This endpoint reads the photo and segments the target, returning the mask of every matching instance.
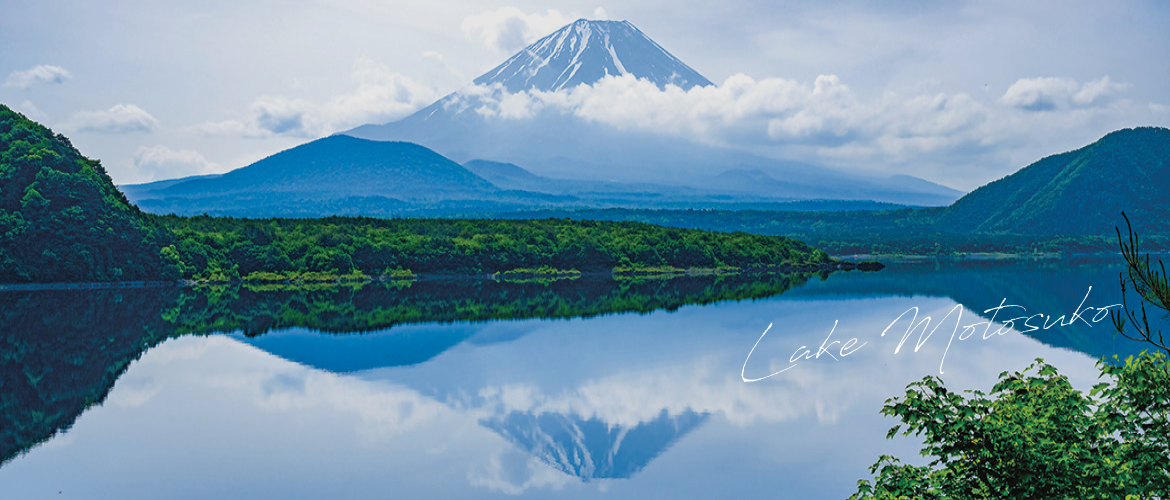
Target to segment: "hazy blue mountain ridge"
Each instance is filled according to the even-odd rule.
[[[804,163],[768,158],[732,149],[702,144],[684,138],[648,130],[624,130],[553,107],[538,108],[525,118],[490,116],[500,88],[508,92],[560,92],[575,85],[593,84],[608,75],[628,75],[663,86],[673,84],[685,89],[712,83],[626,22],[579,20],[528,46],[496,68],[473,80],[477,85],[494,86],[496,93],[456,92],[401,120],[380,125],[368,124],[344,133],[374,140],[395,140],[419,143],[459,162],[481,159],[520,165],[536,174],[547,177],[660,184],[693,188],[708,192],[711,178],[731,169],[758,169],[785,184],[783,189],[766,192],[731,190],[722,192],[755,202],[760,195],[770,199],[821,199],[866,200],[903,204],[939,206],[949,204],[963,194],[959,191],[908,176],[889,178],[869,177]]]

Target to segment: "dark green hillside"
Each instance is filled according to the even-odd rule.
[[[259,272],[259,279],[334,279],[338,274],[358,278],[386,273],[481,274],[523,269],[606,271],[616,268],[771,267],[830,269],[838,266],[826,253],[789,238],[668,228],[639,223],[554,220],[461,220],[338,218],[316,219],[255,219],[158,217],[140,212],[114,186],[98,162],[84,158],[64,138],[4,107],[0,107],[0,264],[0,282],[42,282],[197,279],[234,281]],[[164,189],[193,189],[192,184],[228,186],[310,176],[313,184],[357,191],[407,182],[418,192],[459,185],[467,189],[493,189],[488,182],[423,147],[399,143],[380,143],[347,137],[331,137],[287,151],[251,166],[216,178],[193,179]],[[365,167],[330,169],[345,161],[354,161]],[[363,169],[378,162],[383,158],[385,168]]]
[[[742,210],[536,210],[502,215],[506,217],[570,217],[576,219],[635,221],[675,227],[781,235],[805,241],[834,254],[912,254],[1068,252],[1116,251],[1115,227],[1125,225],[1120,213],[1125,212],[1150,249],[1170,249],[1170,158],[1170,129],[1146,127],[1113,132],[1085,148],[1044,158],[1015,173],[976,190],[947,207],[914,209],[853,211]]]
[[[1170,129],[1144,127],[1116,131],[1081,149],[1044,158],[1011,175],[982,187],[963,197],[943,212],[937,223],[938,228],[956,232],[1003,232],[1025,234],[1099,235],[1112,232],[1121,211],[1126,211],[1134,221],[1165,221],[1170,214]]]
[[[347,136],[332,136],[313,141],[276,154],[250,165],[213,178],[195,179],[164,187],[152,193],[144,193],[142,197],[207,197],[235,193],[247,193],[253,196],[267,194],[279,197],[294,193],[306,198],[321,197],[379,196],[399,199],[422,200],[466,196],[497,191],[495,186],[456,163],[424,147],[412,143],[371,141]]]
[[[169,239],[169,233],[161,231],[118,191],[99,162],[85,158],[73,148],[67,139],[0,104],[0,282],[59,281],[82,279],[103,281],[157,279],[165,277],[159,251]]]

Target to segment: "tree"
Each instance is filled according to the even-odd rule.
[[[1118,235],[1118,243],[1127,265],[1125,271],[1120,273],[1123,307],[1123,311],[1111,311],[1112,320],[1118,333],[1129,339],[1148,343],[1170,354],[1170,350],[1160,329],[1156,330],[1150,326],[1145,303],[1147,302],[1164,311],[1170,311],[1170,283],[1164,264],[1159,260],[1156,267],[1151,265],[1149,254],[1141,255],[1139,248],[1139,237],[1133,230],[1128,217],[1123,213],[1127,226],[1128,238],[1123,239],[1119,228],[1115,228]],[[1131,287],[1142,300],[1140,304],[1140,316],[1128,306],[1126,290]],[[1134,328],[1135,333],[1128,333],[1125,328],[1127,322]]]
[[[892,456],[882,456],[869,470],[874,480],[861,479],[851,499],[1114,498],[1170,498],[1170,357],[1162,332],[1150,328],[1145,303],[1170,312],[1170,286],[1164,264],[1151,265],[1149,256],[1139,253],[1139,239],[1124,214],[1129,238],[1123,239],[1118,227],[1118,242],[1128,268],[1120,275],[1124,311],[1113,312],[1113,321],[1119,333],[1131,339],[1148,343],[1165,352],[1144,351],[1137,357],[1102,359],[1097,363],[1105,382],[1096,385],[1088,395],[1076,390],[1057,370],[1040,359],[1020,373],[1002,373],[990,394],[965,390],[965,395],[949,391],[940,379],[930,376],[907,386],[905,395],[887,400],[881,413],[902,420],[886,435],[889,439],[900,433],[923,438],[922,455],[932,459],[925,467],[907,464]],[[1124,300],[1129,286],[1141,297],[1140,316]],[[1125,332],[1127,321],[1136,333]]]
[[[875,479],[858,481],[858,490],[850,499],[999,499],[1003,498],[1056,499],[1165,498],[1170,494],[1170,366],[1163,353],[1144,353],[1117,363],[1099,362],[1098,366],[1109,382],[1099,384],[1087,395],[1076,389],[1054,367],[1038,360],[1022,372],[1002,373],[989,395],[979,391],[950,392],[937,377],[929,376],[908,386],[904,396],[888,399],[881,413],[900,418],[902,423],[889,430],[890,439],[899,433],[921,437],[924,442],[921,453],[932,460],[925,466],[906,464],[894,457],[882,456],[869,470]]]

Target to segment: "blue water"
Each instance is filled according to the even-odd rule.
[[[925,375],[941,376],[950,387],[987,390],[1001,371],[1021,369],[1041,356],[1083,389],[1097,382],[1096,360],[1102,355],[1135,353],[1143,346],[1115,338],[1110,320],[1058,326],[1024,335],[1001,327],[1013,315],[1005,308],[990,326],[982,311],[1003,303],[1022,306],[1029,315],[1069,316],[1081,305],[1102,308],[1119,302],[1115,264],[1105,262],[1057,261],[899,263],[879,273],[836,273],[771,297],[584,318],[410,324],[357,334],[328,334],[294,326],[251,337],[238,331],[207,335],[177,335],[149,348],[119,373],[105,398],[81,411],[71,426],[0,466],[0,497],[17,499],[84,498],[846,498],[881,453],[918,461],[916,441],[884,438],[894,422],[879,415],[882,402]],[[881,335],[897,317],[913,309],[937,323],[950,311],[953,315],[915,352],[917,332],[895,353],[913,311]],[[980,323],[966,340],[950,339],[954,327]],[[805,346],[814,356],[822,344],[829,347],[819,358],[790,361]],[[753,383],[743,382],[788,368],[785,372]],[[852,338],[852,352],[842,357],[841,346]],[[952,311],[963,304],[960,320]]]

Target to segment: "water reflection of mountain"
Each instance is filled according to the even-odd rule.
[[[631,280],[589,279],[543,283],[519,283],[484,280],[442,280],[358,286],[273,287],[257,289],[238,286],[170,287],[81,290],[26,290],[0,291],[0,465],[72,425],[85,408],[102,402],[126,367],[148,349],[175,335],[241,331],[260,347],[306,365],[337,372],[420,363],[469,338],[471,328],[440,328],[441,334],[397,334],[390,326],[414,323],[440,323],[538,317],[566,318],[678,308],[684,305],[769,297],[805,282],[807,275],[764,275]],[[305,330],[333,332],[378,332],[367,335],[322,335]],[[275,329],[297,329],[302,329],[265,338],[262,333]],[[479,340],[483,342],[507,342],[509,338]]]
[[[543,413],[513,412],[483,420],[482,424],[503,436],[517,446],[564,473],[587,480],[603,478],[627,478],[639,471],[678,440],[707,420],[708,415],[688,410],[678,415],[670,415],[664,410],[654,419],[631,426],[610,424],[597,419],[559,413]]]
[[[1092,287],[1089,297],[1084,303],[1085,307],[1106,307],[1120,302],[1119,272],[1123,270],[1120,257],[1072,259],[1015,259],[993,260],[917,261],[892,263],[880,273],[856,274],[838,273],[823,281],[815,281],[786,295],[785,299],[907,296],[927,296],[948,297],[984,319],[991,317],[983,311],[1000,305],[1001,300],[1025,307],[1028,315],[1042,313],[1057,318],[1072,315]],[[1079,351],[1095,358],[1119,353],[1134,354],[1149,346],[1119,337],[1108,317],[1099,323],[1092,323],[1093,310],[1089,315],[1090,327],[1083,323],[1038,330],[1024,334],[1050,346]],[[1024,314],[1019,309],[1005,310],[995,319],[1001,322]]]
[[[388,328],[398,324],[496,320],[501,319],[590,317],[606,314],[676,309],[684,305],[769,297],[805,283],[809,275],[783,275],[687,276],[668,279],[630,279],[587,278],[541,283],[520,283],[483,280],[448,280],[422,281],[405,288],[375,285],[355,290],[296,291],[240,292],[239,298],[224,305],[211,321],[245,329],[244,341],[283,358],[312,367],[338,373],[421,363],[470,338],[478,329],[457,326],[426,331],[398,331]],[[322,336],[307,330],[343,332],[364,331],[365,335]],[[292,327],[305,327],[266,335],[259,335],[270,329],[284,329]],[[513,339],[478,339],[482,342],[505,342]],[[248,330],[249,325],[263,329]]]

